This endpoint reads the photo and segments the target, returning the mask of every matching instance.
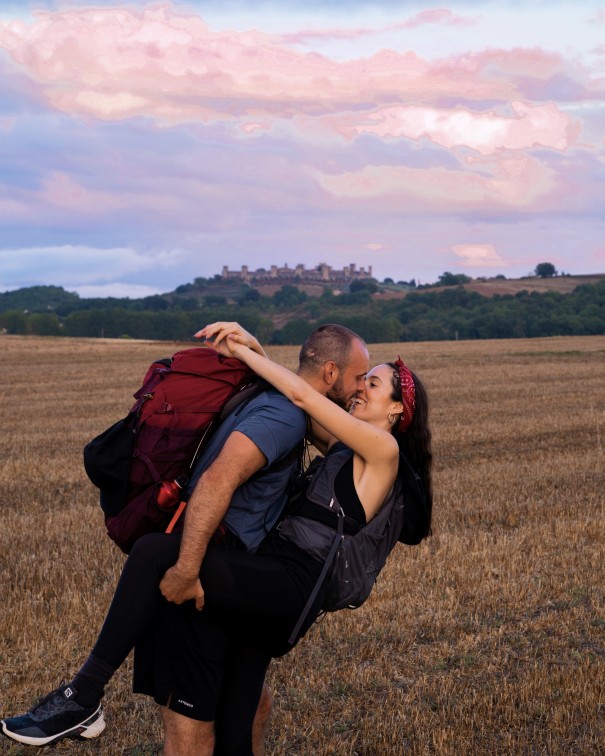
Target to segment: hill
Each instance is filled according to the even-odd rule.
[[[36,287],[8,293],[0,298],[0,332],[15,334],[117,337],[143,339],[187,340],[204,323],[220,320],[238,320],[267,344],[300,344],[314,326],[327,322],[338,322],[357,332],[369,343],[462,339],[515,338],[572,335],[595,335],[605,333],[605,275],[540,278],[472,280],[447,274],[457,284],[414,288],[407,284],[380,284],[375,281],[358,283],[342,293],[323,286],[319,297],[292,284],[284,284],[274,291],[264,293],[248,285],[223,284],[220,280],[198,281],[180,286],[173,292],[139,299],[82,299],[54,287]]]
[[[483,280],[474,278],[470,283],[463,285],[466,290],[476,292],[484,296],[505,295],[514,295],[521,291],[536,292],[542,293],[552,291],[564,294],[570,293],[578,286],[585,284],[595,284],[604,279],[605,274],[595,274],[591,275],[558,276],[547,278],[542,278],[534,276],[515,279],[496,278]],[[440,291],[446,287],[431,287],[431,291]]]
[[[543,293],[548,292],[557,292],[563,294],[569,294],[578,286],[587,284],[591,285],[599,282],[605,278],[605,274],[573,275],[558,276],[547,278],[529,276],[516,279],[509,279],[501,277],[485,279],[481,278],[473,279],[469,282],[457,285],[468,291],[472,291],[486,297],[492,297],[496,295],[515,295],[522,291]],[[393,285],[384,285],[374,294],[375,298],[384,300],[393,299],[401,299],[411,292],[442,292],[451,288],[451,286],[433,285],[415,289],[404,288]]]

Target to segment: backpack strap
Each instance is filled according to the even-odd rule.
[[[337,549],[343,537],[345,515],[341,507],[338,516],[338,528],[330,550],[327,556],[320,574],[301,614],[287,642],[292,646],[296,643],[300,630],[312,607],[322,586],[335,557]]]
[[[181,501],[170,522],[164,532],[168,534],[172,533],[176,524],[178,521],[182,513],[187,505],[187,501]]]
[[[303,499],[296,510],[292,510],[290,513],[320,522],[335,530],[339,528],[339,518],[344,517],[343,532],[347,535],[354,535],[362,529],[365,525],[349,515],[341,515],[338,510],[331,510],[304,499]]]
[[[217,425],[220,425],[225,418],[232,413],[236,414],[242,410],[244,405],[268,389],[272,388],[271,384],[257,376],[254,379],[247,383],[239,389],[227,400],[218,416]]]
[[[155,361],[150,368],[141,387],[133,396],[137,401],[130,411],[139,413],[143,404],[153,395],[153,391],[160,382],[164,376],[170,372],[170,367],[172,362],[172,358],[163,358]]]

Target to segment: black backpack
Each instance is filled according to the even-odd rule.
[[[429,533],[429,515],[421,480],[404,455],[400,453],[399,474],[394,485],[378,513],[363,527],[352,530],[334,492],[334,479],[353,451],[341,445],[338,449],[312,463],[296,495],[297,501],[278,527],[281,536],[324,562],[323,569],[289,640],[291,646],[296,642],[301,628],[325,581],[325,594],[322,606],[322,611],[336,611],[343,608],[356,608],[362,605],[368,597],[389,555],[398,541],[412,545],[418,543]]]

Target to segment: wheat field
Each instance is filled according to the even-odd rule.
[[[424,380],[431,398],[435,461],[434,535],[418,547],[397,547],[366,606],[325,617],[291,654],[273,663],[268,679],[276,700],[267,751],[274,755],[490,754],[605,754],[605,336],[549,339],[371,345],[371,363],[393,358],[399,352]],[[3,349],[0,453],[1,527],[0,715],[16,715],[77,670],[96,637],[124,558],[105,535],[96,493],[84,474],[80,456],[84,443],[126,412],[149,362],[183,347],[172,343],[0,336]],[[104,702],[108,730],[94,742],[61,742],[53,753],[153,755],[161,751],[161,730],[155,704],[130,693],[129,661],[114,678]],[[291,367],[296,366],[296,348],[273,348],[270,356]],[[0,752],[16,756],[34,751],[3,739]]]

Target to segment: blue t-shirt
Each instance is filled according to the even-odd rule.
[[[235,491],[224,521],[228,527],[244,544],[249,551],[255,551],[277,520],[286,502],[286,489],[295,465],[295,461],[281,469],[270,470],[271,464],[287,456],[304,438],[306,427],[305,413],[275,389],[269,389],[235,411],[224,420],[195,465],[187,493],[191,494],[201,475],[216,458],[228,436],[234,431],[243,432],[260,450],[268,461],[265,466]],[[233,466],[237,466],[237,460],[233,460]]]

